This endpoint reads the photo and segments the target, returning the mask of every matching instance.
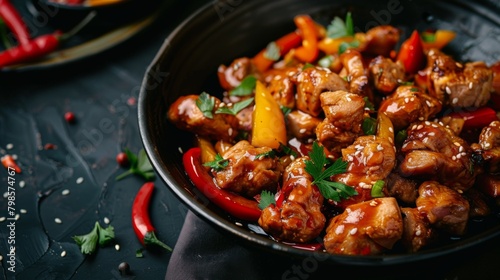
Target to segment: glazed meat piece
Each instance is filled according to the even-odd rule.
[[[312,116],[299,110],[295,110],[286,115],[288,133],[300,140],[304,140],[313,139],[316,137],[316,127],[321,123],[321,119]]]
[[[360,52],[352,49],[348,49],[348,50],[341,54],[339,58],[344,68],[340,74],[340,76],[345,77],[349,84],[348,91],[352,93],[360,95],[366,97],[371,101],[373,100],[373,94],[372,89],[369,82],[368,73],[368,69],[364,65],[363,58]]]
[[[403,232],[403,222],[401,212],[398,204],[395,198],[389,197],[377,198],[351,205],[345,209],[343,213],[332,218],[328,225],[324,239],[324,244],[326,251],[333,254],[356,255],[375,255],[380,254],[392,248],[396,242],[401,239]]]
[[[486,195],[479,190],[475,188],[471,188],[464,193],[464,197],[468,200],[470,208],[469,215],[469,217],[483,217],[488,215],[491,214],[491,209],[487,200],[487,199]]]
[[[316,135],[319,142],[333,152],[337,152],[341,149],[353,143],[356,138],[362,134],[362,124],[364,117],[364,112],[365,102],[361,96],[343,91],[335,91],[333,92],[325,92],[320,95],[321,104],[325,117],[321,123],[316,127]]]
[[[270,152],[272,148],[264,147],[254,147],[247,140],[242,140],[227,150],[222,156],[224,159],[228,160],[228,166],[221,171],[211,170],[214,176],[217,184],[220,188],[235,192],[247,197],[252,197],[260,193],[265,190],[275,191],[280,181],[283,169],[278,158],[267,156],[257,156]]]
[[[222,88],[228,91],[238,86],[244,78],[251,74],[253,74],[255,71],[250,58],[246,57],[242,57],[234,60],[229,66],[220,65],[217,72],[218,76],[219,82]]]
[[[396,46],[400,39],[400,30],[393,26],[389,25],[381,25],[369,29],[366,33],[366,46],[363,50],[363,53],[374,56],[381,55],[385,57],[389,57],[391,52]]]
[[[267,83],[267,87],[272,96],[276,99],[279,105],[289,108],[295,108],[295,84],[291,81],[291,77],[296,74],[299,70],[294,67],[286,67],[288,68],[274,69],[268,70],[265,75],[264,79]]]
[[[404,66],[401,62],[397,61],[395,62],[390,58],[379,55],[372,60],[369,65],[369,78],[371,82],[379,93],[386,95],[393,93],[396,88],[405,80],[405,71]]]
[[[431,244],[436,240],[437,234],[433,228],[430,225],[425,215],[425,213],[421,212],[416,208],[411,208],[405,207],[401,209],[403,218],[404,228],[403,232],[402,243],[408,252],[413,253],[419,251],[423,248]]]
[[[397,200],[402,202],[407,205],[414,205],[417,197],[418,197],[418,183],[415,181],[401,176],[395,172],[391,172],[386,179],[386,183],[385,185],[388,196],[395,197]]]
[[[429,119],[441,111],[442,107],[441,103],[435,98],[425,93],[421,88],[407,85],[397,87],[396,91],[386,99],[382,101],[379,108],[379,112],[384,112],[391,120],[394,126],[395,132],[405,128],[412,123],[418,121],[424,121]]]
[[[492,70],[487,67],[485,63],[481,62],[474,62],[463,64],[457,62],[451,57],[436,49],[431,49],[428,53],[427,58],[428,62],[426,70],[428,78],[428,87],[429,94],[440,100],[443,104],[453,107],[478,107],[486,105],[490,98],[490,93],[492,90],[492,83],[493,75]]]
[[[427,219],[432,226],[445,231],[451,234],[460,235],[464,235],[469,217],[469,202],[460,194],[456,191],[435,181],[425,181],[419,187],[419,196],[416,201],[417,209],[425,214]]]
[[[490,123],[487,127],[483,128],[480,134],[478,143],[480,148],[474,148],[475,150],[479,150],[482,155],[483,159],[488,163],[488,169],[490,173],[496,173],[500,172],[500,121],[495,121]]]
[[[471,161],[472,151],[468,143],[456,135],[449,129],[438,123],[426,121],[413,123],[407,130],[408,135],[401,148],[404,158],[399,166],[399,172],[402,176],[416,179],[427,180],[434,180],[442,183],[454,189],[463,191],[473,186],[476,174]]]
[[[278,199],[277,205],[272,204],[263,210],[258,221],[259,225],[268,233],[278,240],[301,243],[310,241],[317,237],[323,230],[326,223],[326,219],[321,210],[324,199],[316,186],[311,184],[313,179],[305,170],[305,161],[309,157],[301,157],[294,160],[291,164],[287,166],[283,175],[283,186],[279,194],[284,198],[282,202]]]
[[[299,72],[290,79],[296,84],[297,93],[296,100],[296,105],[298,109],[311,115],[317,118],[322,112],[320,98],[321,93],[328,91],[345,90],[347,89],[347,83],[336,74],[324,68],[314,67],[309,67]]]
[[[185,130],[206,138],[215,140],[222,139],[226,141],[232,141],[237,136],[237,132],[239,125],[239,121],[234,115],[226,114],[213,114],[212,118],[206,117],[197,105],[198,95],[180,96],[169,108],[167,115],[168,120],[180,129]],[[217,98],[212,96],[215,104],[212,113],[216,111],[223,103]]]
[[[495,198],[500,202],[500,176],[496,175],[497,176],[490,174],[483,174],[485,173],[478,175],[476,186],[477,184],[477,188],[485,194],[490,197]]]
[[[335,180],[355,188],[358,193],[358,195],[342,201],[337,205],[343,208],[347,205],[365,200],[371,198],[371,187],[379,180],[385,180],[393,170],[396,164],[396,150],[394,144],[394,137],[393,128],[390,119],[384,114],[379,114],[377,118],[378,127],[376,135],[359,136],[353,144],[342,150],[342,159],[347,162],[347,172],[333,176]]]

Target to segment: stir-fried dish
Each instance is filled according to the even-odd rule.
[[[500,62],[489,64],[481,61],[460,62],[443,50],[456,34],[452,30],[416,31],[403,37],[401,29],[389,25],[377,26],[363,33],[353,31],[352,17],[349,12],[344,20],[336,16],[329,25],[321,25],[308,15],[297,15],[294,19],[297,29],[272,42],[252,57],[239,57],[228,65],[221,65],[217,72],[222,91],[181,96],[168,109],[168,120],[180,129],[193,132],[198,145],[183,153],[184,167],[194,185],[212,201],[232,217],[257,224],[275,241],[326,251],[332,254],[359,255],[375,255],[400,250],[413,253],[435,245],[445,238],[459,238],[467,233],[471,220],[496,214],[500,201],[500,123],[497,112],[500,108]]]

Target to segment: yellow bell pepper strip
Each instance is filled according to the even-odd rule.
[[[441,49],[445,47],[447,45],[456,37],[456,33],[454,31],[448,30],[444,30],[440,29],[433,32],[426,31],[422,32],[423,45],[424,49],[429,49],[434,48]]]
[[[392,122],[388,116],[384,113],[379,113],[377,116],[377,122],[378,124],[376,133],[377,137],[383,138],[389,140],[390,143],[394,143],[394,130]]]
[[[273,149],[277,149],[280,147],[280,143],[287,144],[287,135],[284,116],[279,105],[262,82],[258,81],[257,80],[255,92],[255,108],[253,112],[251,144],[257,147],[269,147]]]
[[[314,62],[317,58],[319,53],[318,44],[318,37],[316,24],[312,18],[308,15],[299,15],[294,18],[294,22],[302,36],[302,45],[296,49],[294,54],[296,58],[303,62],[310,63]]]
[[[425,57],[422,42],[420,35],[417,30],[414,30],[409,38],[403,42],[397,56],[397,61],[401,61],[405,67],[406,73],[410,74],[414,74],[424,66],[424,59]]]
[[[199,147],[201,151],[201,161],[203,164],[205,163],[214,161],[215,157],[217,154],[217,152],[212,144],[208,139],[201,137],[197,137],[198,148]]]
[[[302,41],[302,37],[298,33],[294,31],[285,35],[274,42],[280,51],[280,56],[282,56],[289,52],[292,49],[300,45]],[[252,58],[252,64],[256,67],[258,71],[263,72],[269,69],[276,60],[271,59],[266,55],[267,51],[267,48],[265,48]]]

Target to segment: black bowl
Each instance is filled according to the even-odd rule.
[[[348,10],[352,12],[356,29],[363,31],[380,24],[390,24],[401,28],[407,37],[413,29],[451,29],[457,31],[457,38],[445,49],[459,60],[484,60],[491,63],[500,59],[497,50],[498,37],[488,36],[493,33],[500,34],[500,8],[492,4],[472,4],[466,1],[359,1],[355,0],[341,1],[320,0],[308,1],[277,0],[273,1],[232,1],[239,4],[231,6],[228,2],[216,2],[206,5],[186,20],[169,36],[146,72],[139,98],[139,123],[141,136],[147,153],[158,173],[174,194],[180,198],[193,212],[217,228],[250,244],[271,251],[299,257],[312,257],[339,264],[376,266],[398,264],[428,259],[453,253],[476,245],[500,234],[500,221],[497,215],[479,222],[473,222],[468,234],[461,239],[413,254],[397,253],[378,256],[344,256],[300,250],[274,241],[258,232],[255,225],[243,223],[239,224],[197,191],[184,172],[181,153],[194,145],[193,135],[177,129],[166,120],[166,113],[169,106],[181,95],[198,94],[204,91],[213,94],[222,93],[215,73],[220,64],[228,64],[235,58],[254,55],[269,42],[294,29],[293,16],[306,12],[325,25],[336,15],[343,17]]]

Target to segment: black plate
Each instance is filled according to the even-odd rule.
[[[389,265],[427,259],[453,253],[474,246],[500,234],[500,221],[498,213],[481,221],[472,221],[468,235],[435,248],[413,254],[395,253],[378,256],[347,256],[308,252],[275,242],[251,230],[256,227],[244,223],[236,225],[236,221],[211,203],[195,189],[184,172],[181,153],[194,145],[193,136],[174,127],[166,120],[166,110],[180,95],[197,94],[205,91],[211,94],[222,93],[216,75],[217,67],[221,64],[228,64],[235,58],[254,55],[269,42],[294,29],[293,16],[302,13],[310,14],[321,23],[327,24],[336,15],[344,17],[347,11],[352,12],[356,29],[363,31],[380,24],[390,24],[401,28],[406,38],[413,29],[451,29],[457,32],[457,38],[444,50],[462,61],[473,60],[484,60],[490,64],[500,59],[498,52],[500,33],[500,8],[492,2],[484,1],[482,5],[459,1],[352,1],[331,1],[327,0],[309,1],[280,0],[276,1],[241,1],[215,2],[204,7],[185,21],[168,37],[146,73],[139,99],[139,123],[142,140],[156,170],[172,191],[195,213],[224,232],[239,237],[248,244],[273,251],[300,257],[313,257],[336,263],[355,265]]]

